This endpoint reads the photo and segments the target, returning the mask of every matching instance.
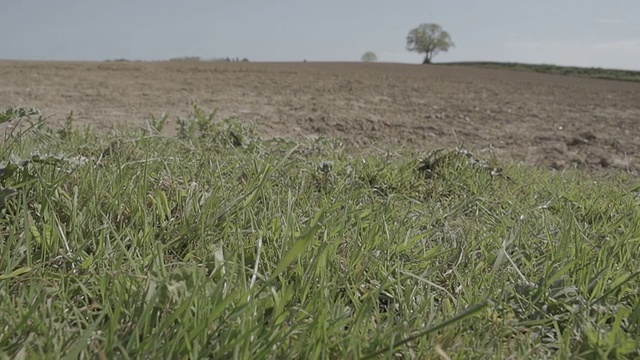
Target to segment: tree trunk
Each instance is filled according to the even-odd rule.
[[[427,54],[424,59],[423,62],[423,64],[431,64],[431,59],[429,55],[430,54]]]

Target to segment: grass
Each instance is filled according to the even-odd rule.
[[[220,120],[196,107],[192,116],[178,121],[178,135],[162,135],[168,117],[152,118],[147,128],[101,134],[74,126],[71,119],[60,129],[46,127],[33,109],[5,111],[3,121],[22,116],[29,129],[8,134],[2,146],[0,239],[0,358],[238,358],[242,359],[321,358],[519,359],[556,358],[593,359],[639,357],[640,185],[622,175],[595,178],[576,172],[560,173],[517,165],[500,166],[494,159],[478,160],[469,152],[458,150],[424,153],[408,151],[354,155],[338,142],[325,139],[298,143],[281,140],[261,141],[252,129],[230,120]]]
[[[457,63],[443,63],[443,65],[460,65],[480,67],[500,69],[506,69],[533,72],[574,76],[604,79],[636,82],[640,82],[640,71],[594,68],[574,67],[545,64],[506,63],[500,62],[461,62]]]

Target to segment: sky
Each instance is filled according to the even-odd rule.
[[[105,60],[109,59],[158,60],[187,56],[198,56],[204,59],[231,57],[247,58],[252,61],[356,61],[367,51],[373,51],[382,62],[421,63],[422,55],[406,51],[406,38],[408,31],[422,23],[437,23],[450,33],[456,47],[434,56],[434,62],[473,61],[505,61],[640,70],[640,0],[545,0],[529,1],[507,0],[395,0],[315,0],[102,0],[0,0],[0,59],[43,60]]]

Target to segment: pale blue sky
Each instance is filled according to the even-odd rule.
[[[122,58],[146,60],[159,60],[182,56],[221,57],[246,57],[253,61],[358,61],[363,53],[370,50],[377,53],[379,61],[420,63],[422,56],[405,51],[407,31],[423,22],[437,22],[450,32],[456,47],[435,57],[434,62],[488,60],[622,68],[640,70],[640,0],[543,0],[531,1],[509,0],[446,0],[436,1],[414,0],[341,0],[308,1],[278,0],[102,0],[0,0],[0,59],[100,60]]]

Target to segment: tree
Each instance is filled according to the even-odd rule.
[[[374,52],[368,51],[362,55],[361,60],[364,62],[373,62],[377,61],[377,56]]]
[[[407,50],[417,52],[421,54],[425,54],[423,64],[430,64],[434,55],[441,51],[447,52],[449,48],[455,46],[448,32],[444,31],[439,24],[424,23],[409,31],[406,39],[407,43]]]

